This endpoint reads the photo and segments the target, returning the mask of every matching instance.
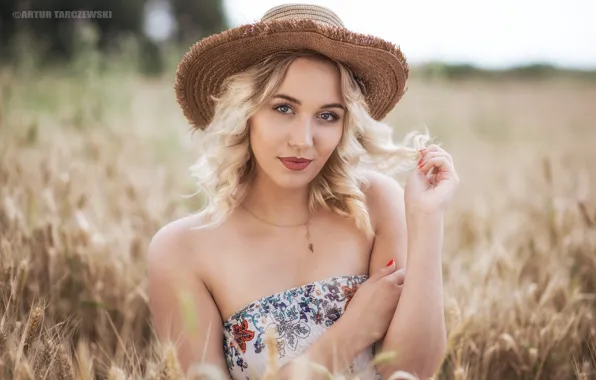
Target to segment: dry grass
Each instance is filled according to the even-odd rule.
[[[17,76],[2,71],[0,83],[0,379],[174,379],[180,372],[171,348],[157,349],[149,324],[143,258],[148,241],[158,227],[199,207],[200,200],[180,197],[194,191],[187,169],[194,158],[193,145],[201,135],[190,136],[174,99],[171,79],[150,81],[118,74],[101,77],[90,74],[73,79],[52,75]],[[596,84],[552,80],[539,82],[481,82],[439,83],[411,82],[409,93],[390,117],[400,136],[408,129],[425,123],[455,158],[463,183],[448,217],[444,267],[450,347],[438,379],[595,379],[596,375],[596,176],[593,143],[596,139]],[[195,367],[194,379],[218,378],[210,367]]]

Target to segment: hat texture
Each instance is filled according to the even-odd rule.
[[[409,71],[407,62],[399,47],[390,42],[377,37],[354,32],[347,29],[340,18],[328,8],[309,4],[284,4],[268,10],[259,22],[238,26],[204,38],[193,45],[179,63],[174,87],[177,99],[185,115],[194,128],[203,129],[212,121],[214,109],[213,95],[219,95],[223,81],[226,77],[247,69],[270,55],[284,51],[309,51],[316,52],[346,65],[354,74],[360,85],[364,87],[364,95],[372,117],[377,120],[384,118],[404,95]]]

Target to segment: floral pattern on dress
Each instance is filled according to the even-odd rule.
[[[241,323],[232,325],[232,330],[234,337],[235,342],[243,353],[246,352],[246,342],[252,340],[254,337],[254,332],[248,329],[248,323],[245,319]]]
[[[249,379],[250,367],[258,361],[259,366],[265,365],[267,358],[265,343],[267,331],[271,328],[275,328],[277,339],[278,362],[281,366],[286,361],[298,356],[342,316],[358,288],[369,277],[365,275],[353,275],[351,276],[337,276],[307,284],[265,297],[251,303],[234,314],[224,322],[224,353],[228,368],[233,379]]]

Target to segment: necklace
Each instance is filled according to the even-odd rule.
[[[275,224],[267,221],[258,216],[249,210],[240,203],[240,207],[255,218],[266,224],[277,227],[285,228],[289,228],[302,226],[306,226],[306,238],[308,242],[308,248],[310,252],[314,253],[314,247],[311,240],[309,223],[310,221],[310,216],[306,222],[292,225],[285,225]]]

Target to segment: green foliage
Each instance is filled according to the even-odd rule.
[[[412,72],[413,76],[436,79],[456,80],[473,78],[498,80],[505,79],[543,79],[555,77],[562,77],[580,79],[596,80],[596,70],[577,70],[560,68],[550,64],[542,63],[532,63],[520,66],[516,66],[505,69],[483,69],[470,64],[452,64],[437,62],[433,62],[419,65],[413,68]]]
[[[189,44],[206,35],[218,32],[227,27],[221,0],[188,1],[184,0],[168,0],[177,25],[177,34],[169,41],[159,43],[150,39],[145,33],[145,12],[149,2],[158,0],[78,0],[74,2],[63,0],[30,0],[24,3],[15,0],[0,1],[0,64],[9,64],[17,67],[25,63],[28,70],[40,70],[54,66],[72,65],[76,69],[87,69],[88,65],[101,64],[94,55],[98,53],[110,57],[130,54],[122,48],[129,48],[130,44],[121,42],[133,40],[135,45],[134,64],[137,71],[150,75],[155,75],[164,71],[166,58],[167,44]],[[90,10],[111,12],[109,18],[85,19],[54,17],[54,11],[67,11]],[[52,17],[40,18],[14,18],[12,12],[28,10],[49,11]],[[92,57],[87,57],[91,50]]]
[[[222,31],[228,27],[223,8],[222,0],[203,0],[199,1],[177,0],[170,0],[178,26],[176,41],[183,44],[191,43],[205,36]]]

